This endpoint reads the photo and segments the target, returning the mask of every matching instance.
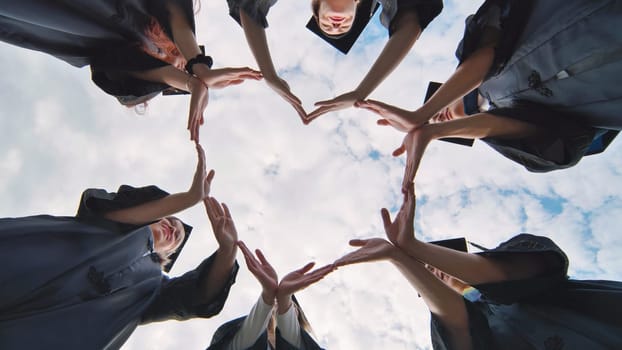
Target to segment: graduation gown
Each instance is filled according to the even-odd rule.
[[[474,301],[464,300],[467,311],[473,349],[534,350],[538,349],[551,350],[573,350],[588,349],[601,350],[622,348],[622,321],[619,317],[622,307],[622,282],[612,281],[591,281],[569,280],[566,275],[568,264],[567,256],[549,238],[527,234],[520,234],[503,243],[499,247],[479,254],[492,257],[502,257],[518,253],[554,254],[558,259],[558,268],[550,273],[527,279],[484,284],[474,286],[481,294],[480,300]],[[432,332],[432,342],[434,350],[450,350],[450,346],[445,340],[446,330],[438,319],[432,314],[431,328]]]
[[[107,0],[103,1],[81,0],[63,0],[57,1],[35,0],[0,0],[0,40],[17,46],[50,54],[76,67],[91,66],[93,82],[107,93],[119,98],[123,103],[131,103],[145,97],[152,97],[169,87],[165,84],[150,82],[128,76],[127,71],[141,71],[162,67],[169,64],[147,54],[139,47],[144,44],[149,45],[144,33],[147,25],[152,17],[157,20],[170,38],[173,38],[166,4],[172,2],[179,5],[194,32],[193,0]]]
[[[154,186],[136,189],[123,185],[117,193],[108,193],[102,190],[88,190],[83,193],[77,217],[58,217],[46,215],[0,219],[0,258],[4,264],[0,276],[0,349],[119,349],[138,324],[171,319],[182,320],[194,317],[210,317],[221,311],[237,272],[237,263],[233,269],[226,285],[213,300],[202,300],[201,281],[208,275],[214,256],[205,259],[196,269],[176,278],[169,278],[163,275],[158,256],[153,251],[153,237],[149,227],[120,224],[101,217],[105,211],[129,207],[168,195]]]
[[[587,63],[586,55],[595,57],[619,44],[620,38],[615,29],[622,9],[619,2],[604,0],[566,2],[562,0],[486,0],[474,15],[467,19],[465,33],[456,53],[461,63],[484,42],[492,27],[499,31],[492,66],[480,87],[464,98],[465,111],[469,114],[479,113],[477,106],[478,94],[491,105],[488,113],[522,121],[539,126],[544,132],[534,136],[518,139],[490,138],[481,139],[498,152],[533,172],[543,172],[571,167],[578,163],[583,156],[602,152],[622,129],[622,120],[618,112],[622,105],[615,77],[619,76],[621,65],[618,55],[612,54],[594,67]]]
[[[205,350],[216,350],[223,349],[233,338],[238,330],[241,328],[242,324],[246,318],[246,316],[244,316],[230,321],[220,326],[214,334],[210,346]],[[301,336],[304,347],[305,350],[323,350],[304,329],[301,329]],[[251,347],[244,350],[265,350],[271,348],[268,341],[267,330],[261,334],[261,335]],[[276,349],[279,350],[299,350],[289,343],[282,337],[277,326],[276,333]]]

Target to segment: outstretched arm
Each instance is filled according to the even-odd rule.
[[[420,163],[427,145],[433,140],[448,137],[477,138],[494,137],[498,138],[513,139],[523,138],[532,136],[542,131],[541,128],[533,124],[510,118],[495,115],[488,113],[480,113],[475,115],[463,118],[456,119],[445,122],[424,125],[409,132],[404,138],[403,143],[392,153],[395,157],[407,152],[407,159],[404,177],[401,191],[406,192],[411,187],[416,175]]]
[[[423,299],[432,314],[434,314],[447,330],[449,340],[452,349],[468,350],[472,348],[472,342],[469,330],[469,322],[464,300],[462,296],[446,285],[429,271],[425,267],[422,263],[410,257],[399,249],[397,249],[391,260],[391,261],[419,294]]]
[[[388,211],[383,209],[383,219],[387,235],[404,253],[421,262],[432,266],[471,285],[529,278],[544,272],[551,264],[549,256],[541,254],[514,254],[510,257],[502,260],[464,252],[458,251],[418,240],[414,233],[415,197],[413,184],[405,195],[404,202],[395,220],[392,223]]]
[[[237,249],[236,243],[238,237],[237,232],[228,207],[223,203],[219,203],[214,197],[210,197],[203,200],[209,220],[210,220],[215,238],[219,245],[214,262],[213,266],[209,274],[202,282],[203,288],[206,292],[205,299],[208,300],[218,295],[218,293],[228,282],[231,271],[235,264]]]
[[[494,47],[482,47],[470,55],[455,71],[451,76],[434,94],[424,105],[417,110],[413,112],[412,121],[416,126],[423,124],[443,109],[461,98],[480,85],[483,81],[491,67],[494,57]]]
[[[419,261],[409,256],[400,249],[384,239],[374,238],[363,240],[351,240],[350,245],[360,248],[335,261],[336,265],[341,266],[364,262],[388,260],[394,265],[418,292],[432,313],[442,322],[444,327],[448,330],[450,341],[455,349],[471,349],[471,344],[466,309],[462,296],[450,288],[437,278]],[[384,209],[382,214],[384,220],[385,215]]]
[[[306,117],[306,113],[303,108],[300,99],[292,93],[288,84],[278,76],[271,57],[264,28],[241,9],[240,10],[240,22],[244,30],[247,42],[252,53],[256,60],[263,77],[268,85],[296,110],[302,121],[304,122]]]
[[[357,101],[365,99],[401,62],[417,40],[421,32],[417,13],[413,11],[408,11],[399,15],[395,20],[395,31],[386,44],[384,48],[366,75],[355,90],[336,97],[330,100],[320,101],[314,104],[319,107],[308,115],[308,122],[326,113],[350,107]]]
[[[187,191],[174,194],[130,208],[109,212],[104,215],[107,219],[123,223],[134,224],[145,224],[176,213],[193,206],[209,194],[210,186],[215,173],[213,170],[207,171],[205,163],[205,155],[204,151],[200,145],[196,144],[198,159],[197,166],[190,189]]]

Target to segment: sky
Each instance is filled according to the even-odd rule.
[[[391,151],[401,143],[403,135],[390,128],[377,126],[375,115],[355,108],[326,115],[305,127],[292,109],[263,82],[250,81],[238,86],[212,91],[200,137],[207,154],[207,166],[216,170],[211,194],[229,205],[240,237],[252,249],[261,248],[281,277],[313,260],[320,267],[351,251],[347,243],[352,238],[385,237],[379,211],[383,206],[395,212],[401,202],[400,187],[405,159],[391,157]],[[4,218],[39,214],[74,215],[83,189],[104,188],[113,191],[122,183],[137,186],[155,184],[172,193],[188,190],[196,165],[196,153],[186,130],[189,97],[185,96],[159,97],[150,102],[145,115],[138,115],[98,89],[90,80],[89,68],[78,69],[50,56],[0,43],[0,192],[0,212]],[[425,241],[461,236],[490,248],[518,233],[525,232],[551,237],[569,256],[571,278],[622,280],[621,236],[617,233],[622,211],[622,144],[616,139],[604,154],[586,157],[574,168],[542,174],[530,173],[479,141],[471,148],[434,141],[426,152],[416,179],[416,236]],[[318,344],[328,349],[430,349],[428,309],[408,283],[389,262],[343,267],[297,295],[313,327]],[[386,30],[374,19],[347,57],[337,52],[303,27],[311,14],[306,1],[280,1],[269,11],[267,35],[275,66],[310,112],[315,101],[327,99],[355,88],[387,41]],[[464,28],[464,18],[478,9],[479,1],[446,1],[444,12],[429,25],[404,61],[369,97],[412,110],[420,106],[429,80],[444,81],[457,65],[453,54]],[[206,349],[217,326],[247,313],[260,294],[260,286],[246,268],[240,252],[240,272],[222,313],[210,319],[159,323],[139,327],[122,349]],[[214,67],[256,66],[238,24],[229,17],[225,1],[204,1],[197,17],[197,39],[214,59]],[[217,248],[205,211],[199,204],[178,216],[195,227],[191,238],[170,274],[174,277],[192,269]]]

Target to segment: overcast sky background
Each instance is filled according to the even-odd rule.
[[[321,267],[351,250],[346,243],[352,238],[384,237],[379,211],[382,206],[394,210],[401,204],[400,187],[405,159],[390,156],[404,135],[392,129],[376,126],[376,117],[369,112],[352,109],[326,115],[305,127],[293,110],[264,83],[252,81],[223,90],[212,90],[201,137],[209,167],[216,170],[212,194],[230,206],[241,239],[251,248],[261,248],[281,276],[313,260]],[[187,190],[196,165],[196,154],[186,129],[188,96],[159,97],[151,102],[144,116],[122,106],[91,83],[89,68],[77,69],[53,57],[0,43],[0,116],[0,213],[7,218],[37,214],[74,215],[82,190],[92,187],[114,190],[122,183],[138,186],[156,184],[172,193]],[[617,139],[604,154],[584,158],[575,168],[544,174],[529,173],[478,141],[472,148],[436,142],[429,146],[418,174],[416,233],[421,239],[432,240],[463,236],[489,248],[519,232],[549,236],[569,254],[571,277],[622,280],[620,221],[622,214],[622,146]],[[429,349],[429,311],[405,279],[388,262],[342,268],[297,295],[322,346],[329,349]],[[360,81],[388,39],[386,31],[375,18],[347,57],[339,53],[303,28],[310,15],[307,1],[280,1],[269,13],[268,39],[275,65],[310,112],[315,102],[352,90]],[[457,65],[453,53],[463,30],[464,17],[476,11],[480,1],[446,1],[444,11],[426,30],[401,65],[370,97],[410,109],[420,106],[429,80],[444,81]],[[218,325],[247,313],[260,294],[260,287],[240,259],[241,269],[224,310],[213,319],[162,323],[139,327],[123,349],[205,349]],[[225,1],[204,1],[197,17],[197,38],[214,58],[214,66],[256,66],[239,26],[229,16]],[[171,274],[176,276],[194,267],[217,248],[203,207],[198,205],[178,215],[196,228]]]

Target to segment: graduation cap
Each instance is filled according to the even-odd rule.
[[[483,251],[491,250],[482,246],[478,244],[468,241],[463,237],[457,238],[434,241],[428,242],[433,244],[458,251],[464,252],[468,252],[467,243],[474,247]]]
[[[456,137],[449,138],[439,138],[443,141],[462,145],[470,147],[473,145],[474,141],[473,139],[460,138]],[[424,103],[428,101],[428,99],[441,87],[442,83],[430,81],[428,86],[424,100]]]
[[[320,28],[315,17],[311,17],[306,26],[307,28],[328,43],[344,54],[347,54],[379,7],[379,5],[376,0],[361,0],[357,7],[354,21],[349,31],[340,35],[329,35],[324,33]]]
[[[455,250],[464,252],[468,252],[467,247],[467,243],[466,239],[463,237],[461,238],[455,238],[429,242],[429,243],[447,248]]]

